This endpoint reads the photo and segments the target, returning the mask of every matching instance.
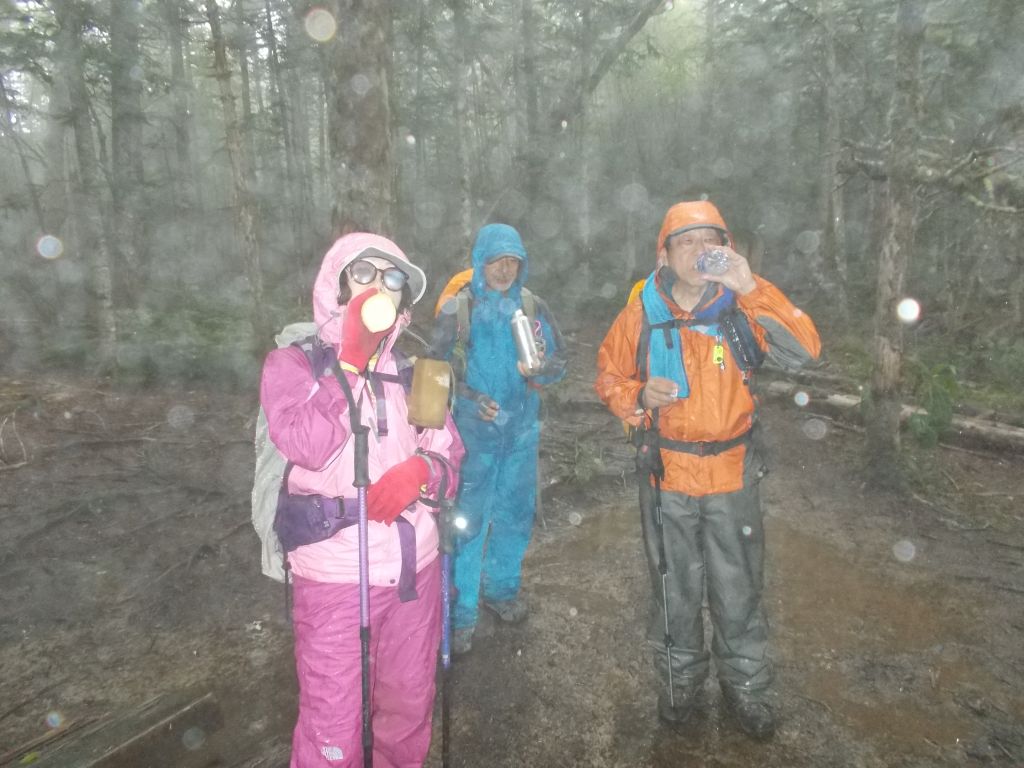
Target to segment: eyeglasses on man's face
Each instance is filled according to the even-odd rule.
[[[386,289],[397,292],[402,290],[408,281],[408,274],[394,266],[380,267],[366,260],[358,260],[349,266],[348,271],[354,281],[361,285],[368,285],[376,279],[380,273],[383,285]]]

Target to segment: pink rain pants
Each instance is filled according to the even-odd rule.
[[[344,768],[362,766],[361,656],[359,634],[359,584],[323,583],[295,576],[293,617],[299,696],[299,716],[293,735],[291,768]],[[370,677],[374,768],[410,768],[422,766],[429,748],[435,685],[435,670],[440,637],[440,562],[437,558],[416,575],[417,600],[399,603],[397,587],[370,587]]]

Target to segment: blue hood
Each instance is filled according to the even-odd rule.
[[[516,280],[509,289],[508,295],[513,298],[518,298],[522,284],[526,281],[528,269],[528,256],[518,231],[509,225],[497,223],[487,225],[480,229],[472,250],[472,264],[474,269],[472,285],[474,295],[481,297],[488,292],[483,267],[490,262],[502,256],[509,255],[514,256],[520,260],[520,266]]]

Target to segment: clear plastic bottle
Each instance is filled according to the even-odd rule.
[[[709,251],[705,251],[700,254],[695,264],[695,269],[700,272],[708,274],[719,275],[724,274],[729,268],[729,259],[728,255],[724,250],[718,249],[714,249]]]

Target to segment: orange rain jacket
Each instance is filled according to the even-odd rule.
[[[726,441],[751,429],[757,404],[726,344],[724,369],[712,361],[715,338],[682,326],[680,333],[683,361],[690,388],[689,396],[660,409],[659,432],[663,438],[680,441]],[[787,368],[798,368],[820,355],[820,340],[811,318],[793,305],[777,287],[756,275],[756,288],[745,296],[736,295],[737,306],[747,317],[760,347],[776,361]],[[615,416],[633,425],[650,424],[650,411],[638,413],[638,396],[643,385],[635,356],[642,325],[643,301],[632,301],[620,312],[598,351],[596,392]],[[744,459],[749,441],[714,456],[701,456],[665,449],[661,450],[666,472],[661,488],[694,496],[733,492],[742,488]],[[682,203],[670,209],[659,237],[659,251],[667,234],[676,232],[680,226],[711,226],[725,230],[721,217],[709,202]],[[678,319],[692,316],[680,308],[662,291],[668,307]]]

